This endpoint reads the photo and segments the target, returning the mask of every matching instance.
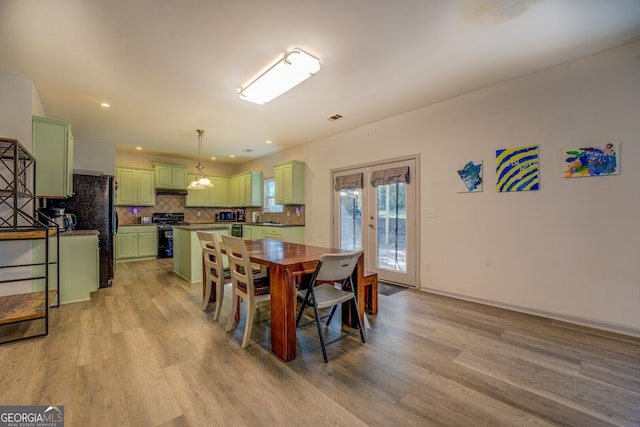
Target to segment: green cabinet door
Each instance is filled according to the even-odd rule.
[[[233,176],[229,180],[229,206],[237,207],[258,206],[262,206],[263,196],[263,176],[262,172],[249,172]]]
[[[208,202],[208,193],[207,189],[187,189],[187,195],[185,199],[185,207],[207,207],[209,203]],[[193,181],[196,177],[196,175],[188,175],[188,180],[189,182]]]
[[[187,178],[187,168],[183,166],[160,164],[154,164],[155,174],[155,188],[172,189],[177,189],[182,190],[186,189],[188,185]]]
[[[155,170],[128,168],[116,168],[116,177],[118,184],[118,188],[116,192],[116,205],[135,206],[155,206]]]
[[[138,199],[137,204],[141,206],[155,206],[155,176],[154,171],[148,170],[138,170]]]
[[[32,116],[32,151],[36,161],[36,195],[41,197],[63,198],[73,196],[73,138],[71,132],[71,126],[68,122]]]
[[[154,257],[157,255],[158,243],[157,235],[154,231],[150,233],[138,233],[138,257]]]
[[[227,207],[229,202],[228,195],[229,179],[225,177],[210,176],[209,178],[214,186],[207,189],[208,195],[208,207]]]
[[[136,171],[132,169],[116,168],[116,178],[118,183],[118,187],[116,193],[116,205],[134,205],[137,201],[137,192]]]
[[[138,253],[137,246],[137,234],[126,234],[118,233],[116,236],[116,259],[119,260],[121,259],[136,258]]]
[[[305,166],[304,162],[296,160],[274,165],[275,198],[276,203],[288,205],[286,204],[300,205],[305,203],[304,191],[305,183]]]

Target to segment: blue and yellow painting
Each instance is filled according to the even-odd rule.
[[[457,170],[461,185],[458,192],[479,192],[483,190],[483,181],[482,174],[483,166],[482,159],[478,161],[469,161],[459,170]]]
[[[537,144],[532,146],[516,147],[496,150],[496,192],[502,192],[533,191],[539,189],[539,148]]]
[[[568,150],[564,150],[563,163],[563,177],[568,178],[594,176],[612,175],[619,174],[619,160],[618,156],[619,150],[618,144],[613,143],[609,143],[602,147],[594,146]]]

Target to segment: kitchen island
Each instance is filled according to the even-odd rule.
[[[173,228],[173,271],[181,277],[191,283],[202,282],[202,253],[201,248],[197,234],[198,231],[211,232],[215,233],[220,241],[222,240],[221,235],[229,235],[230,228],[230,224],[201,224],[175,225]]]

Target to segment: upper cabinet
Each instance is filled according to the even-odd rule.
[[[241,174],[232,176],[229,180],[229,201],[228,205],[232,207],[249,207],[262,206],[263,202],[263,174],[260,172],[248,172]]]
[[[116,170],[116,178],[118,182],[118,188],[116,192],[116,205],[135,206],[155,206],[155,170],[128,168],[122,168],[118,167]]]
[[[195,190],[189,189],[185,200],[185,207],[228,207],[228,192],[229,178],[225,177],[208,176],[214,186],[203,189]],[[195,178],[195,175],[189,175],[188,178],[189,182]]]
[[[63,121],[34,116],[32,116],[32,152],[36,160],[36,194],[39,197],[64,198],[73,196],[73,139],[70,123]]]
[[[186,190],[188,185],[187,176],[187,168],[183,166],[170,165],[164,164],[154,164],[155,170],[155,188],[168,189]]]
[[[274,167],[275,201],[277,204],[290,205],[301,205],[305,204],[305,197],[304,193],[305,185],[305,163],[300,161],[293,160],[288,162],[277,164]]]

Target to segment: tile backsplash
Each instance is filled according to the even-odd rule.
[[[245,213],[245,222],[251,221],[252,212],[259,211],[259,221],[264,222],[271,221],[286,224],[305,225],[305,206],[284,206],[284,213],[262,213],[262,208],[197,208],[184,206],[184,196],[167,194],[156,194],[156,205],[139,207],[129,206],[118,206],[116,207],[120,224],[125,225],[139,223],[139,218],[147,216],[151,217],[154,212],[169,213],[183,212],[185,216],[185,221],[189,223],[211,223],[215,222],[215,214],[221,211],[237,210],[244,209]]]

